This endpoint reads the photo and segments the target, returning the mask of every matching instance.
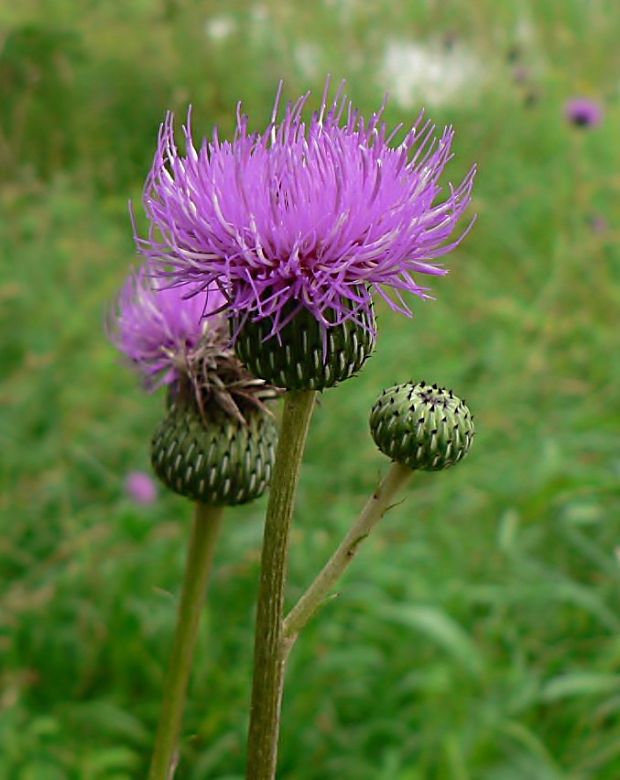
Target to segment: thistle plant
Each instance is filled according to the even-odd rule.
[[[191,287],[170,287],[158,268],[148,262],[128,277],[109,320],[109,337],[141,375],[146,388],[152,390],[162,385],[167,387],[167,414],[155,431],[151,446],[151,461],[157,476],[172,490],[195,501],[195,513],[169,669],[166,679],[163,705],[148,780],[168,780],[174,771],[176,748],[202,607],[224,506],[244,503],[261,495],[270,481],[277,437],[275,423],[264,402],[278,393],[261,379],[254,378],[240,362],[229,344],[226,320],[220,313],[224,297],[216,290],[202,290]]]
[[[406,296],[431,297],[420,277],[442,276],[447,270],[437,261],[457,246],[469,228],[456,230],[470,200],[475,168],[441,200],[439,180],[452,154],[453,130],[447,127],[440,134],[422,113],[408,130],[400,126],[389,130],[383,119],[384,105],[366,120],[346,98],[341,86],[330,100],[328,80],[317,110],[307,117],[309,92],[281,109],[281,85],[268,126],[261,132],[250,132],[249,121],[238,106],[235,139],[222,142],[217,134],[194,145],[190,114],[183,129],[184,151],[177,148],[172,114],[168,114],[161,128],[152,169],[147,180],[143,202],[151,227],[146,237],[135,235],[137,247],[148,262],[165,269],[170,282],[199,290],[218,289],[225,298],[231,336],[238,354],[253,374],[287,390],[265,526],[258,598],[247,777],[253,780],[271,780],[275,774],[286,649],[284,606],[290,526],[304,446],[317,392],[353,377],[372,353],[377,333],[372,296],[380,296],[391,308],[408,316],[412,313]]]

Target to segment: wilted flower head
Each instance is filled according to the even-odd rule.
[[[220,141],[216,132],[195,148],[189,119],[184,129],[185,153],[176,147],[171,113],[162,125],[153,166],[145,185],[144,205],[152,226],[147,238],[135,237],[140,251],[150,260],[164,264],[178,281],[206,287],[215,283],[226,295],[232,315],[271,320],[274,335],[304,306],[325,329],[351,318],[362,322],[370,318],[370,290],[375,287],[394,309],[411,314],[400,291],[430,297],[415,275],[440,275],[447,272],[434,261],[454,248],[463,236],[453,237],[455,227],[469,203],[474,169],[439,203],[439,179],[452,154],[453,129],[447,128],[437,137],[434,126],[421,115],[400,141],[395,140],[401,126],[389,132],[382,118],[383,108],[366,120],[345,98],[340,87],[333,102],[328,102],[328,81],[319,110],[306,122],[302,117],[310,93],[288,105],[279,121],[280,89],[276,99],[271,121],[263,133],[250,133],[247,119],[238,108],[236,133],[232,142]]]
[[[578,97],[569,100],[565,106],[565,115],[567,120],[573,124],[582,127],[593,127],[601,124],[603,117],[603,108],[601,104],[589,98]]]
[[[129,275],[119,295],[116,307],[109,317],[108,329],[111,340],[139,371],[147,388],[153,389],[164,384],[170,384],[179,378],[180,374],[188,371],[192,358],[207,328],[218,327],[217,319],[208,318],[222,308],[225,299],[217,289],[196,291],[191,285],[170,286],[170,280],[160,274],[152,264],[147,263]]]

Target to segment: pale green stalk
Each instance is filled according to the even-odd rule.
[[[221,524],[223,507],[210,507],[197,501],[191,534],[171,656],[165,681],[163,703],[149,772],[147,780],[172,780],[177,760],[177,745],[193,658],[209,575],[211,570],[215,545]]]
[[[361,543],[392,505],[396,495],[406,483],[413,473],[409,467],[394,462],[337,549],[319,574],[301,597],[284,621],[283,632],[283,639],[287,654],[300,631],[325,600],[330,590],[353,560]]]
[[[282,629],[290,527],[303,452],[317,391],[290,391],[285,395],[283,415],[266,517],[261,564],[261,574],[257,606],[253,684],[248,749],[247,780],[274,780],[276,768],[281,704],[283,689],[285,656],[282,638]]]

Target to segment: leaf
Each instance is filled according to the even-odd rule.
[[[620,688],[620,675],[591,672],[575,672],[558,676],[549,680],[542,688],[542,700],[552,702],[572,697],[577,697],[616,693]]]
[[[441,647],[459,663],[470,674],[475,677],[479,677],[483,668],[483,662],[479,652],[473,641],[460,625],[445,613],[434,607],[426,606],[411,606],[395,607],[389,606],[382,608],[381,613],[382,617],[392,622],[405,626],[421,633]]]

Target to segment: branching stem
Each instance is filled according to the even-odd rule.
[[[324,602],[330,590],[353,560],[362,542],[392,505],[396,495],[410,478],[412,471],[407,467],[393,462],[388,472],[373,494],[337,549],[321,571],[285,619],[283,629],[283,636],[288,652],[300,631],[316,611]]]

